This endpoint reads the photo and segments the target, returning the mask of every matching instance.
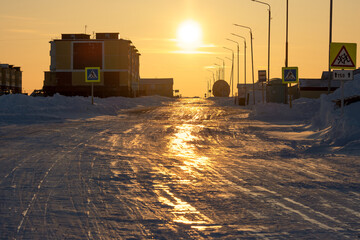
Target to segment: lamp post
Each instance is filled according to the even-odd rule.
[[[328,94],[330,94],[331,88],[331,73],[330,56],[330,51],[332,40],[332,26],[333,10],[333,0],[330,0],[330,22],[329,39],[329,50],[328,71]]]
[[[213,79],[212,77],[213,81],[213,83],[212,85],[210,80],[210,86],[211,84],[210,88],[211,92],[212,95],[212,89],[213,85],[215,82],[215,77],[214,72],[208,69],[207,70],[212,73]]]
[[[232,60],[231,58],[232,64],[231,79],[233,81],[230,81],[231,87],[232,95],[233,97],[233,88],[234,74],[234,70],[233,72],[234,66],[234,51],[232,49],[225,47],[223,47],[223,48],[232,52]]]
[[[288,67],[288,44],[289,46],[288,39],[288,0],[286,0],[286,50],[285,63],[285,67]],[[291,83],[289,83],[288,94],[289,98],[289,105],[291,109],[292,107],[292,96],[290,92],[289,91],[291,91]]]
[[[221,76],[221,69],[220,71],[221,66],[219,64],[215,63],[214,64],[216,67],[217,65],[219,70],[218,71],[218,77],[217,75],[218,79],[219,81],[221,78],[220,74]]]
[[[222,71],[222,79],[225,80],[225,63],[224,59],[223,59],[219,57],[215,57],[218,59],[222,61],[223,62]]]
[[[270,35],[271,25],[271,8],[270,4],[257,0],[253,0],[251,1],[255,2],[269,6],[268,7],[269,14],[268,25],[268,70],[267,83],[269,83],[270,79],[270,37],[271,33]]]
[[[288,0],[286,0],[286,43],[285,50],[286,48],[285,59],[285,67],[288,67]]]
[[[231,39],[227,39],[229,38],[225,39],[227,40],[237,44],[237,71],[238,69],[237,74],[237,84],[239,84],[239,64],[240,66],[239,61],[239,50],[240,52],[239,48],[239,44],[238,42]]]
[[[247,97],[246,81],[246,47],[247,49],[246,44],[246,38],[237,34],[233,33],[230,33],[235,36],[243,39],[244,41],[244,82],[245,86],[244,88],[245,100]],[[238,95],[239,97],[239,92]]]
[[[237,24],[233,24],[236,26],[249,29],[250,30],[251,46],[251,50],[252,66],[252,74],[253,90],[253,103],[255,106],[255,89],[254,74],[254,70],[253,53],[253,44],[252,29],[249,27]]]

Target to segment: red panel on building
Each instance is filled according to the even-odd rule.
[[[103,60],[102,53],[102,43],[100,43],[96,42],[96,43],[85,42],[83,43],[74,43],[73,48],[73,69],[79,70],[80,69],[84,69],[87,67],[98,67],[102,68],[102,58]]]

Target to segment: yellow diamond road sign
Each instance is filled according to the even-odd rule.
[[[330,65],[332,69],[356,69],[356,62],[357,48],[357,44],[355,43],[331,43],[330,50]]]

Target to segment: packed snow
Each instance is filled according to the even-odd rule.
[[[360,101],[344,107],[343,115],[333,101],[341,98],[341,89],[337,89],[334,93],[327,95],[322,95],[320,99],[309,99],[303,98],[294,100],[292,109],[289,105],[274,103],[262,103],[261,98],[261,93],[257,92],[257,105],[246,106],[251,110],[250,118],[263,121],[276,122],[299,122],[303,123],[303,131],[311,134],[307,137],[317,139],[320,145],[332,147],[332,150],[344,150],[355,151],[360,150]],[[0,97],[0,126],[12,124],[28,124],[54,122],[61,122],[70,119],[74,119],[89,118],[101,115],[117,115],[124,109],[159,106],[174,99],[157,96],[134,98],[112,97],[114,98],[95,98],[95,104],[91,106],[91,99],[84,97],[68,97],[57,95],[50,97],[34,97],[23,95],[4,95]],[[360,74],[356,74],[354,80],[345,83],[344,88],[345,97],[360,95]],[[209,98],[218,105],[236,108],[243,108],[240,106],[235,106],[233,98]]]

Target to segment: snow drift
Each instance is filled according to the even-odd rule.
[[[311,127],[316,130],[322,131],[324,132],[322,141],[327,144],[336,146],[340,146],[344,148],[360,149],[360,102],[356,102],[344,107],[344,115],[341,114],[341,109],[335,105],[334,100],[341,99],[341,89],[337,89],[333,94],[327,95],[322,95],[319,101],[320,109],[311,120]],[[360,74],[356,74],[353,81],[345,82],[344,89],[344,97],[360,96]]]
[[[310,99],[304,98],[293,100],[293,107],[290,109],[289,105],[274,103],[270,103],[262,104],[261,98],[261,92],[256,92],[257,100],[256,106],[250,105],[245,108],[250,109],[250,118],[263,121],[277,123],[285,123],[290,124],[295,123],[303,125],[303,130],[309,131],[313,131],[312,138],[318,140],[321,146],[325,147],[328,146],[332,149],[352,151],[360,151],[360,102],[353,103],[344,107],[344,115],[341,114],[341,110],[333,101],[341,99],[341,89],[337,89],[334,93],[327,95],[322,95],[320,99]],[[354,75],[354,80],[346,82],[344,86],[344,97],[360,96],[360,74]],[[216,104],[221,106],[240,107],[235,105],[233,98],[211,98]]]
[[[158,106],[173,100],[170,98],[162,97],[158,96],[135,98],[114,97],[110,98],[94,98],[94,105],[91,104],[91,97],[68,97],[59,95],[55,95],[52,97],[33,97],[17,94],[0,96],[0,125],[17,124],[27,124],[53,122],[60,122],[69,119],[88,118],[103,115],[117,115],[120,110],[140,107]]]
[[[334,147],[339,147],[338,150],[360,150],[360,102],[353,103],[344,107],[344,115],[341,114],[341,109],[337,107],[334,101],[341,99],[341,89],[337,89],[334,93],[327,95],[322,95],[320,99],[308,99],[304,98],[298,99],[293,102],[293,107],[291,110],[288,105],[272,103],[264,104],[257,104],[253,109],[251,116],[254,118],[265,121],[299,121],[303,123],[307,130],[313,130],[314,133],[313,137],[319,140],[321,144]],[[346,82],[344,86],[344,97],[360,96],[360,74],[354,75],[354,80]]]

